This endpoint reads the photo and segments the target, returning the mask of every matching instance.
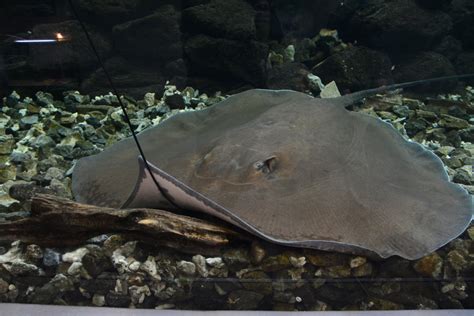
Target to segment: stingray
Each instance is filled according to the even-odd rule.
[[[365,96],[381,90],[375,89],[331,99],[315,98],[303,93],[287,90],[269,90],[255,89],[236,94],[204,110],[180,113],[137,135],[150,166],[148,170],[131,137],[107,148],[99,154],[78,160],[73,171],[73,192],[77,201],[107,207],[182,209],[207,213],[239,227],[265,240],[282,245],[361,254],[374,254],[382,258],[396,255],[408,259],[417,259],[437,249],[461,234],[471,221],[473,206],[471,196],[459,185],[451,183],[440,159],[421,145],[404,139],[390,124],[365,114],[350,111],[345,108]]]

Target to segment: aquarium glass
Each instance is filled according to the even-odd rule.
[[[10,303],[72,306],[115,307],[147,309],[317,311],[441,309],[474,309],[474,228],[471,224],[474,187],[474,74],[474,42],[474,1],[470,0],[28,0],[0,1],[0,305]],[[417,84],[394,87],[390,85],[409,82]]]

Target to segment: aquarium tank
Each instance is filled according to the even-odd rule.
[[[0,313],[32,315],[77,312],[76,306],[88,307],[87,313],[99,313],[113,308],[175,310],[301,311],[355,313],[396,309],[396,314],[469,315],[474,307],[474,237],[473,214],[474,174],[474,1],[468,0],[17,0],[0,3]]]

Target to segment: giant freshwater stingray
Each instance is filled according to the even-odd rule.
[[[382,90],[374,89],[332,99],[320,99],[298,92],[286,90],[257,90],[239,93],[202,111],[183,112],[139,134],[138,139],[147,158],[148,169],[138,152],[132,138],[122,140],[96,155],[80,159],[74,168],[72,187],[76,199],[81,202],[110,207],[145,207],[171,209],[177,208],[207,213],[226,221],[268,241],[284,245],[353,253],[375,254],[383,258],[396,255],[409,259],[416,259],[439,248],[462,233],[471,221],[473,206],[471,196],[459,185],[451,183],[440,159],[419,144],[406,140],[389,124],[365,114],[349,111],[345,108],[363,97]]]

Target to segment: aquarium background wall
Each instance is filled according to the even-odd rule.
[[[71,0],[90,35],[89,41],[67,0],[1,0],[0,5],[0,216],[0,303],[72,305],[167,309],[316,311],[333,310],[442,309],[474,309],[474,229],[473,225],[448,244],[418,260],[406,260],[396,256],[381,261],[364,255],[284,247],[253,238],[214,247],[180,247],[173,239],[147,242],[108,232],[74,244],[78,236],[60,230],[61,225],[51,226],[51,234],[45,235],[50,245],[40,245],[32,236],[23,236],[26,241],[4,240],[6,225],[37,216],[31,212],[32,196],[45,193],[70,200],[74,199],[71,189],[73,167],[79,159],[96,154],[132,135],[119,101],[125,105],[135,133],[154,127],[176,114],[203,110],[224,100],[230,95],[256,88],[294,90],[314,96],[336,96],[396,83],[474,73],[474,0]],[[421,144],[441,159],[451,180],[474,195],[474,78],[447,80],[375,96],[346,108],[379,118],[390,124],[405,138]],[[98,56],[102,61],[119,95],[115,95]],[[31,225],[32,233],[42,228]]]
[[[459,0],[453,1],[327,1],[241,0],[219,1],[153,1],[145,0],[117,1],[75,1],[80,17],[86,23],[95,44],[115,82],[122,92],[138,96],[150,91],[161,92],[166,79],[179,87],[192,86],[199,89],[233,91],[254,87],[309,89],[306,74],[312,72],[327,81],[335,80],[343,91],[354,91],[387,83],[473,72],[473,10],[471,2]],[[78,23],[72,16],[66,1],[3,1],[1,5],[2,65],[2,88],[27,89],[31,87],[46,87],[50,90],[78,89],[85,93],[106,93],[110,89]],[[16,38],[39,38],[53,36],[59,32],[70,40],[56,45],[20,45],[14,42]],[[324,27],[335,31],[319,32]],[[331,55],[330,61],[319,64]],[[352,43],[357,43],[353,47],[345,48]]]

